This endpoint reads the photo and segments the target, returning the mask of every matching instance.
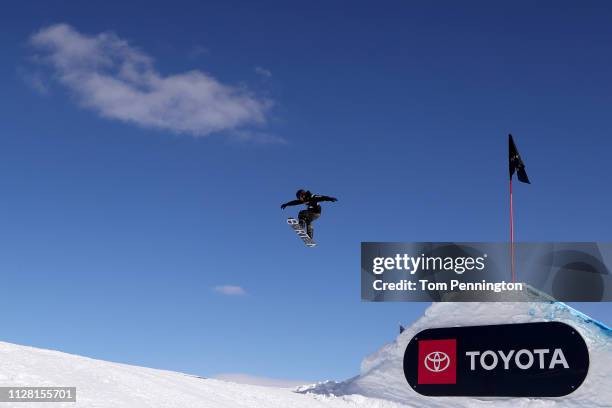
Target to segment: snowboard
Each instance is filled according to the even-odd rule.
[[[315,241],[310,237],[306,231],[301,225],[298,220],[297,220],[292,217],[287,218],[287,222],[296,233],[298,236],[304,243],[308,247],[315,247],[316,245]]]

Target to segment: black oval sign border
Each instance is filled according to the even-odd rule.
[[[590,358],[587,345],[580,333],[572,326],[561,322],[537,322],[526,323],[425,329],[411,339],[406,348],[403,361],[404,375],[411,388],[420,394],[427,396],[529,397],[559,397],[568,395],[578,389],[586,378],[590,364]],[[511,349],[518,350],[524,348],[534,350],[562,348],[563,356],[568,362],[571,372],[564,369],[548,369],[544,373],[530,369],[522,370],[517,367],[504,370],[494,368],[488,371],[469,370],[465,358],[455,358],[455,384],[451,375],[442,379],[447,383],[431,383],[436,379],[423,375],[419,384],[419,341],[439,341],[435,347],[452,347],[452,342],[444,344],[444,340],[456,340],[456,357],[473,349],[480,351],[502,349],[502,351]],[[438,369],[445,364],[443,352],[430,356],[430,365],[438,361]],[[504,364],[503,359],[498,355],[497,364]],[[538,365],[542,357],[540,352],[537,356]],[[492,355],[487,364],[494,362]],[[421,374],[427,371],[422,368]]]

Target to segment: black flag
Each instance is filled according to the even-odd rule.
[[[516,170],[518,180],[524,183],[530,184],[529,179],[525,170],[525,166],[521,158],[513,139],[512,135],[510,133],[509,138],[509,170],[510,180],[512,177]]]

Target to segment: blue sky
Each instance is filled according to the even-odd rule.
[[[311,2],[304,4],[281,2],[101,2],[12,2],[3,8],[0,65],[0,216],[2,340],[67,351],[105,359],[207,375],[232,372],[283,378],[344,378],[356,373],[361,358],[395,336],[398,322],[409,323],[422,313],[427,304],[368,304],[359,301],[359,245],[361,241],[503,241],[507,239],[507,133],[513,132],[533,184],[517,186],[515,194],[516,235],[523,241],[609,241],[612,195],[608,187],[612,94],[612,7],[605,2],[518,2],[503,4],[488,2],[378,2]],[[314,251],[301,246],[283,220],[294,211],[278,209],[299,187],[340,198],[337,203],[325,205],[315,231],[320,245]],[[579,309],[609,324],[610,305],[582,304]],[[246,294],[224,295],[213,288],[226,285],[239,286]]]

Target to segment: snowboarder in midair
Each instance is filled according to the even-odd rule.
[[[300,211],[298,215],[298,221],[306,228],[308,236],[312,239],[314,230],[313,232],[312,222],[319,218],[321,214],[321,207],[318,203],[325,201],[336,202],[337,198],[326,196],[313,194],[309,191],[301,189],[296,192],[297,200],[290,201],[281,205],[281,209],[284,209],[288,206],[307,205],[307,209]]]

